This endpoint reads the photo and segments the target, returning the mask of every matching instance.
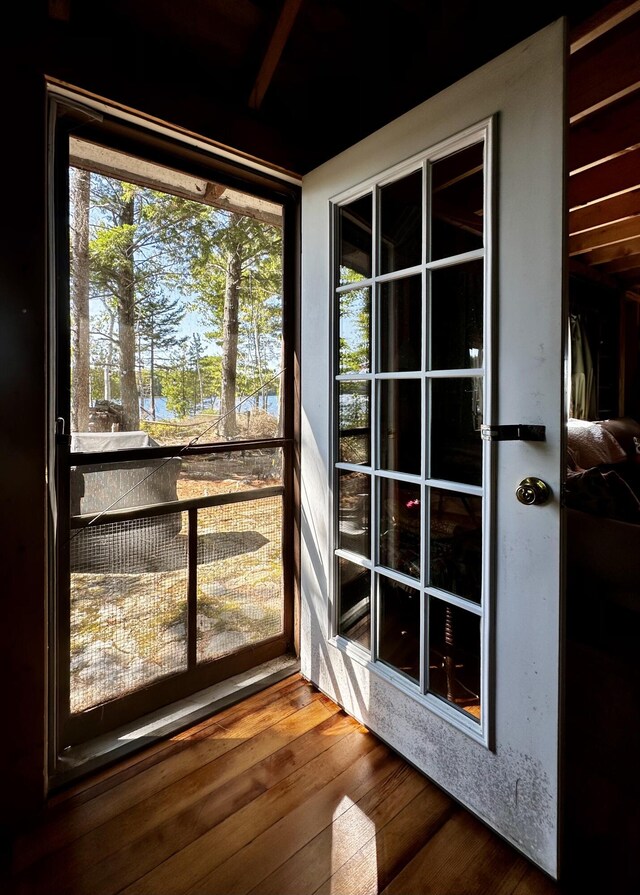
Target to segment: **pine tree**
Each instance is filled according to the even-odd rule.
[[[154,318],[163,306],[166,310],[165,325],[177,327],[177,300],[171,297],[175,290],[183,288],[185,273],[183,249],[203,212],[203,205],[102,175],[92,177],[92,235],[90,246],[92,295],[100,298],[114,311],[118,326],[119,383],[124,429],[134,430],[140,427],[139,388],[136,374],[138,349],[149,337],[149,308],[155,304]]]
[[[240,374],[246,387],[253,390],[272,375],[279,361],[279,337],[281,329],[281,258],[282,236],[280,228],[260,222],[244,215],[217,210],[211,212],[201,232],[201,239],[191,262],[192,283],[197,296],[196,303],[207,325],[213,328],[206,334],[219,342],[222,354],[221,413],[223,434],[230,438],[237,434],[236,408]],[[267,351],[265,347],[268,338],[276,344],[276,351]],[[265,295],[272,298],[271,307],[265,299]]]
[[[70,256],[71,262],[72,375],[71,430],[78,432],[87,431],[88,427],[91,398],[90,373],[90,316],[89,309],[90,277],[89,248],[90,173],[86,170],[74,168],[70,171],[71,193],[70,200],[72,219]]]

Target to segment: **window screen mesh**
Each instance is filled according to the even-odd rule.
[[[281,633],[283,629],[282,523],[282,498],[279,496],[198,510],[198,606],[197,659],[202,662],[214,659]]]
[[[173,513],[166,516],[106,524],[73,531],[71,543],[71,572],[70,711],[79,712],[138,689],[163,676],[187,669],[187,641],[186,637],[188,572],[187,559],[187,515]]]

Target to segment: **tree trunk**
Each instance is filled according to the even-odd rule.
[[[150,412],[152,421],[156,421],[155,387],[154,386],[155,366],[153,325],[154,323],[152,315],[152,332],[150,344]]]
[[[199,405],[202,411],[204,411],[204,397],[203,380],[201,366],[198,359],[196,363],[197,372],[199,395]]]
[[[135,371],[136,357],[135,322],[135,297],[133,243],[133,237],[130,235],[130,242],[123,260],[119,278],[118,314],[121,401],[123,410],[122,429],[126,431],[136,431],[140,428],[139,405],[139,397]],[[134,226],[134,201],[132,197],[125,201],[123,208],[122,224]]]
[[[240,247],[228,253],[227,260],[223,324],[222,366],[222,398],[221,402],[222,428],[223,434],[228,437],[234,437],[237,433],[236,410],[238,337],[239,327],[238,317],[242,263]]]
[[[111,378],[113,366],[113,358],[115,319],[114,314],[109,313],[109,327],[107,353],[107,358],[105,370],[105,376],[104,399],[110,402],[112,395],[112,385]]]
[[[76,168],[73,180],[72,299],[75,324],[73,336],[71,430],[78,432],[88,431],[89,409],[91,400],[90,363],[89,274],[89,217],[90,195],[90,172]]]

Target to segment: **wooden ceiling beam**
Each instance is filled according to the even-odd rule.
[[[601,164],[571,175],[569,179],[568,190],[568,203],[570,208],[574,209],[592,202],[613,196],[619,193],[637,188],[640,184],[640,149],[636,149],[618,156]]]
[[[625,22],[624,28],[610,31],[571,57],[569,65],[568,88],[568,111],[571,124],[616,101],[640,87],[640,13]]]
[[[636,269],[640,269],[640,253],[632,255],[628,255],[606,264],[601,267],[603,271],[609,274],[617,274]]]
[[[577,208],[569,212],[569,231],[571,235],[610,223],[622,220],[640,214],[640,189],[635,190],[617,195],[607,199]],[[640,187],[640,171],[638,187]]]
[[[640,10],[640,0],[615,0],[583,22],[572,28],[570,36],[570,50],[572,54],[578,52],[591,42],[597,39],[636,13]]]
[[[569,256],[580,254],[604,246],[610,245],[628,240],[640,235],[640,215],[581,232],[570,237],[569,242]]]
[[[611,276],[603,271],[602,267],[589,266],[583,259],[576,257],[569,259],[568,268],[569,275],[574,275],[580,278],[589,280],[615,292],[620,292],[620,283],[615,277]]]
[[[283,227],[282,207],[278,204],[242,191],[151,162],[146,161],[125,153],[72,137],[70,141],[69,161],[71,166],[80,168],[157,191],[252,218],[272,226]]]
[[[71,6],[71,0],[48,0],[48,10],[49,18],[59,21],[67,22],[70,20]]]
[[[434,171],[432,187],[434,194],[451,188],[473,176],[483,172],[483,162],[470,157],[468,151],[463,151],[438,160],[433,166]]]
[[[249,99],[249,107],[256,110],[260,108],[261,104],[271,82],[285,46],[298,14],[302,0],[284,0],[280,15],[264,57]]]
[[[482,214],[471,212],[464,208],[458,208],[448,203],[434,203],[433,213],[434,217],[479,236],[482,237],[484,231],[483,219]]]
[[[588,252],[583,255],[584,263],[595,265],[604,264],[623,257],[640,253],[640,236],[632,239],[598,248]]]
[[[606,160],[622,153],[629,149],[640,146],[640,93],[636,92],[619,100],[572,126],[569,135],[569,172],[578,171],[586,167]]]

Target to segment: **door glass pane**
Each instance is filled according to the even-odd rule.
[[[375,659],[450,702],[459,721],[458,708],[479,720],[480,643],[483,569],[483,444],[481,436],[485,374],[484,139],[478,135],[474,144],[428,165],[429,179],[426,184],[424,166],[392,182],[372,184],[372,195],[342,207],[335,248],[346,290],[337,291],[337,460],[372,468],[335,469],[335,548],[355,554],[353,563],[337,555],[337,633],[368,646],[371,621]],[[361,246],[371,247],[371,224],[375,228],[374,264],[369,253],[347,270],[344,258],[355,257],[354,212],[359,209]],[[429,600],[434,604],[431,633],[425,615]],[[465,601],[465,611],[450,607],[445,600]],[[475,250],[481,256],[470,260],[456,257]],[[366,637],[357,627],[364,611]],[[372,283],[357,282],[370,272]],[[431,662],[432,682],[428,686],[428,667]]]
[[[422,171],[419,170],[380,189],[380,216],[381,238],[380,242],[381,272],[385,273],[399,270],[419,264],[422,256]]]
[[[411,371],[420,371],[422,363],[421,355],[422,339],[422,291],[421,277],[416,276],[382,284],[380,288],[378,326],[380,347],[378,361],[378,370],[382,372]]]
[[[483,260],[476,260],[462,264],[431,271],[431,369],[460,369],[481,367],[483,362]]]
[[[366,649],[370,649],[370,594],[371,574],[369,570],[345,559],[340,557],[338,561],[338,578],[339,610],[338,633],[343,636],[359,643]]]
[[[281,436],[281,382],[283,331],[282,206],[211,181],[197,181],[178,171],[72,137],[69,146],[71,161],[79,160],[69,168],[70,237],[70,428],[74,436],[73,450],[113,450],[192,443],[193,437],[212,442]],[[197,197],[210,191],[246,214],[197,201]],[[114,171],[113,176],[86,169],[88,158]],[[237,321],[235,332],[224,326],[225,313]]]
[[[282,522],[282,497],[273,497],[198,509],[197,584],[197,662],[210,661],[279,634],[283,629]]]
[[[421,382],[415,378],[403,380],[381,380],[380,385],[380,468],[414,474],[421,474]]]
[[[370,194],[338,208],[339,227],[339,284],[344,285],[371,277],[372,270],[372,195]]]
[[[71,515],[96,514],[111,510],[123,510],[131,507],[148,506],[178,499],[178,483],[181,472],[182,462],[179,457],[79,465],[70,467],[70,503]]]
[[[481,717],[480,688],[480,617],[443,601],[432,597],[430,601],[429,624],[429,690],[466,712],[480,722]]]
[[[81,712],[149,685],[163,676],[187,670],[187,643],[188,525],[186,513],[170,513],[154,517],[129,520],[72,529],[70,540],[70,708],[73,713]]]
[[[484,169],[484,143],[480,142],[431,164],[432,213],[431,224],[431,260],[436,260],[483,247]]]
[[[379,656],[382,661],[395,668],[414,680],[419,680],[420,619],[420,594],[418,590],[396,582],[383,576],[379,576]]]
[[[418,579],[420,575],[420,536],[421,522],[420,489],[419,485],[382,478],[380,482],[380,536],[379,559],[381,565]]]
[[[369,529],[371,480],[369,474],[344,470],[339,471],[339,506],[338,547],[361,555],[370,558],[370,534]]]
[[[370,461],[370,385],[368,381],[340,381],[339,386],[339,450],[338,454],[340,462],[368,465]]]
[[[482,421],[482,377],[472,378],[457,378],[435,379],[431,381],[431,438],[430,477],[469,484],[480,485],[482,481],[482,444],[480,436],[480,428]]]
[[[442,489],[432,488],[431,493],[429,532],[430,585],[479,603],[481,599],[482,565],[482,498]]]
[[[370,288],[351,290],[339,295],[339,328],[340,334],[339,349],[339,370],[340,374],[361,373],[368,373],[370,369]]]
[[[261,448],[254,450],[247,450],[219,453],[201,453],[197,455],[180,458],[181,469],[177,484],[178,498],[183,499],[206,497],[216,494],[251,490],[283,484],[283,472],[284,456],[281,448]]]

